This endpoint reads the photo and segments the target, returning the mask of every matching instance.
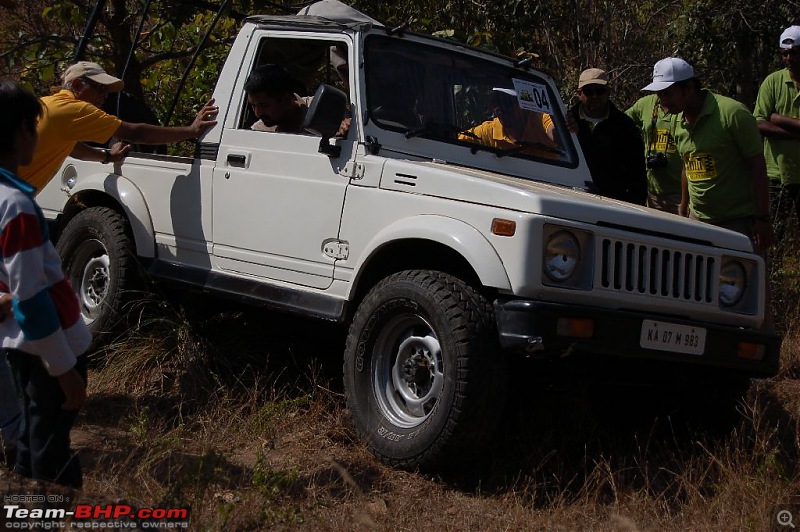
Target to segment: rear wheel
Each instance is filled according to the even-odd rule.
[[[398,273],[384,279],[373,288],[361,304],[353,320],[346,343],[344,367],[345,394],[355,427],[372,452],[382,460],[394,466],[410,468],[431,467],[461,463],[479,451],[490,439],[499,422],[505,405],[507,369],[502,354],[498,349],[493,315],[490,304],[478,293],[459,279],[440,272],[411,270]]]
[[[139,280],[133,242],[126,230],[127,222],[118,212],[106,207],[91,207],[79,213],[66,225],[58,241],[57,249],[61,257],[66,275],[77,293],[83,317],[94,337],[96,345],[111,333],[124,314],[123,308],[139,285]]]

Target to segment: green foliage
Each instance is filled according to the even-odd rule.
[[[288,471],[282,471],[271,468],[263,459],[260,459],[253,469],[253,486],[260,490],[263,494],[275,497],[289,491],[297,481],[298,477],[298,473],[296,469]]]
[[[265,404],[253,415],[249,421],[249,429],[260,433],[264,433],[271,429],[276,420],[282,419],[294,411],[299,409],[306,408],[310,405],[312,398],[310,395],[304,395],[291,399],[276,400]]]
[[[552,74],[562,88],[562,96],[568,100],[574,92],[575,80],[582,69],[593,66],[606,69],[611,74],[615,101],[624,108],[640,96],[639,88],[648,82],[655,61],[670,54],[684,57],[694,65],[708,87],[752,105],[760,79],[779,66],[775,52],[777,38],[783,28],[795,22],[800,4],[797,0],[766,0],[760,3],[743,0],[575,0],[556,2],[541,0],[452,0],[379,2],[374,0],[352,0],[351,6],[393,27],[407,22],[411,29],[517,57],[534,56],[533,66]],[[178,101],[174,98],[198,44],[216,16],[215,3],[207,7],[171,0],[153,0],[140,34],[136,36],[145,0],[107,0],[94,35],[87,44],[85,58],[98,61],[113,73],[125,72],[126,90],[145,99],[162,121],[175,102],[173,124],[185,124],[193,119],[196,109],[210,97],[222,62],[245,14],[294,14],[301,4],[252,0],[230,0],[190,71]],[[27,0],[12,7],[0,7],[0,24],[5,38],[0,43],[0,74],[16,77],[42,95],[59,82],[58,76],[70,62],[96,1],[86,0]],[[128,62],[130,44],[138,40],[137,50]]]

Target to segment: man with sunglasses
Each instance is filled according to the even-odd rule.
[[[593,180],[599,194],[608,197],[641,205],[645,204],[647,193],[647,184],[643,142],[638,128],[631,118],[617,108],[610,100],[610,89],[607,73],[599,68],[588,68],[580,74],[577,92],[578,100],[569,111],[577,126],[577,135]]]
[[[41,98],[45,111],[37,126],[39,139],[31,164],[19,168],[19,175],[37,189],[44,187],[69,155],[79,159],[106,163],[123,161],[130,147],[122,143],[116,143],[109,149],[90,146],[85,142],[106,143],[113,137],[132,143],[147,144],[166,144],[197,138],[216,123],[215,118],[218,112],[212,99],[201,108],[192,124],[172,127],[124,121],[100,109],[108,94],[122,90],[123,81],[106,73],[100,65],[94,62],[82,61],[68,67],[63,76],[63,89],[49,96]]]
[[[800,83],[800,26],[790,26],[784,30],[779,39],[779,50],[784,68],[768,75],[761,84],[753,114],[757,121],[758,128],[764,138],[764,152],[769,180],[770,209],[775,231],[775,259],[779,260],[782,256],[784,235],[793,209],[800,221],[800,91],[798,87]]]

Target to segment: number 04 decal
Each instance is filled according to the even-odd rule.
[[[514,78],[512,81],[516,90],[519,104],[522,109],[542,113],[552,114],[553,110],[548,93],[547,88],[544,84],[535,83],[527,80],[522,80]]]

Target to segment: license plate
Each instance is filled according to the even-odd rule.
[[[703,354],[706,340],[706,329],[702,328],[651,320],[643,320],[640,338],[640,346],[644,348],[658,350],[691,354]]]

